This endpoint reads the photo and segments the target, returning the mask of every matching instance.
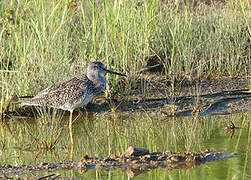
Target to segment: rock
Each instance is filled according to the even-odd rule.
[[[141,148],[138,148],[131,146],[123,153],[122,157],[123,156],[129,157],[132,156],[141,156],[149,154],[149,150]]]

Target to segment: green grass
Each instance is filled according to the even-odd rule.
[[[129,86],[133,85],[140,75],[140,70],[146,67],[148,57],[157,56],[164,65],[166,74],[173,83],[176,78],[181,80],[187,77],[199,77],[237,76],[244,77],[248,76],[248,65],[250,61],[250,14],[248,10],[251,4],[247,1],[230,1],[225,4],[213,4],[209,6],[202,4],[195,7],[188,3],[172,4],[160,1],[112,1],[108,0],[102,1],[73,1],[69,3],[65,1],[26,1],[11,1],[0,1],[0,53],[1,62],[0,67],[2,76],[1,87],[6,84],[5,90],[9,92],[23,95],[36,93],[54,82],[66,79],[83,72],[92,58],[104,62],[106,66],[115,70],[125,72],[129,75],[126,86],[116,88],[121,89],[126,94],[131,91]],[[117,77],[109,78],[110,90],[115,90]]]

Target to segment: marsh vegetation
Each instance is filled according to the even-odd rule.
[[[142,1],[114,1],[110,0],[98,1],[85,1],[1,0],[0,5],[0,91],[1,99],[0,106],[1,118],[0,151],[0,166],[7,164],[14,166],[33,165],[45,162],[64,162],[69,160],[70,143],[67,128],[68,113],[51,109],[22,107],[15,101],[22,96],[32,96],[54,83],[84,73],[87,66],[92,59],[103,62],[107,68],[128,74],[127,78],[123,78],[107,75],[108,86],[103,98],[96,99],[93,104],[75,112],[73,128],[76,144],[74,160],[80,160],[84,155],[101,157],[113,154],[121,155],[130,145],[147,149],[151,152],[178,151],[201,151],[209,149],[238,153],[241,155],[227,160],[208,163],[207,167],[201,166],[187,171],[183,169],[176,170],[158,169],[139,175],[139,178],[151,178],[200,179],[201,175],[213,179],[227,178],[246,179],[250,178],[250,140],[251,136],[250,115],[250,71],[251,49],[250,4],[249,0],[212,1],[208,3],[196,1],[162,1],[158,0]],[[71,171],[55,172],[60,174],[60,178],[68,177],[91,178],[108,178],[117,179],[126,178],[127,175],[119,171],[110,172],[98,171],[79,172]],[[204,115],[223,114],[222,110],[203,115],[204,111],[216,106],[238,109],[227,113],[239,112],[236,114],[209,116]],[[229,125],[230,121],[240,128],[230,133],[221,129]],[[189,112],[189,117],[175,117],[181,112]],[[207,99],[209,95],[220,98],[214,101]],[[46,175],[38,173],[30,177],[42,177]],[[227,100],[227,106],[221,102]]]

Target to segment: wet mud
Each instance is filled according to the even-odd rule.
[[[4,165],[0,166],[0,178],[11,179],[13,175],[29,175],[35,178],[35,173],[42,172],[49,172],[53,173],[49,176],[36,178],[50,178],[59,179],[63,177],[59,176],[55,176],[54,172],[62,170],[66,171],[69,170],[73,170],[77,171],[82,174],[86,173],[89,170],[93,169],[101,171],[103,170],[108,171],[116,170],[120,170],[127,173],[129,177],[134,177],[138,175],[149,171],[158,168],[164,168],[169,170],[178,169],[186,169],[191,168],[202,165],[207,162],[225,159],[237,156],[240,154],[232,154],[225,152],[215,151],[211,150],[207,150],[200,152],[172,152],[168,150],[164,152],[154,152],[150,153],[149,150],[131,146],[120,156],[114,155],[112,154],[108,156],[99,158],[95,157],[84,156],[80,161],[73,162],[51,163],[42,163],[37,165],[31,166],[24,165],[19,167],[8,165]]]
[[[124,116],[131,115],[134,113],[140,115],[145,115],[153,117],[156,116],[172,117],[185,116],[196,116],[219,115],[230,114],[235,113],[246,112],[251,110],[250,102],[251,96],[251,91],[248,89],[239,89],[241,90],[224,91],[216,93],[204,94],[203,95],[179,96],[164,98],[152,98],[136,99],[132,99],[125,101],[119,101],[111,99],[107,102],[103,102],[99,103],[95,102],[94,103],[90,103],[85,107],[79,110],[83,113],[91,115],[98,113],[102,113],[108,116],[112,115],[111,114],[111,109],[114,113],[118,113]],[[32,117],[36,116],[37,110],[33,107],[29,107],[26,111],[20,110],[22,111],[17,110],[10,112],[5,113],[5,118],[21,118]],[[73,115],[78,115],[80,111],[75,111]],[[65,115],[68,116],[69,112],[64,112]],[[62,111],[58,110],[60,112]]]
[[[149,98],[137,100],[130,100],[126,102],[112,102],[116,108],[116,112],[121,113],[124,115],[130,115],[133,113],[141,114],[143,115],[147,113],[148,116],[164,116],[168,117],[179,116],[191,116],[195,115],[198,116],[202,116],[222,114],[228,114],[251,111],[250,103],[251,93],[248,89],[240,89],[242,90],[224,91],[217,93],[207,94],[196,96],[183,96],[168,98]],[[98,104],[89,104],[86,109],[89,113],[97,113],[103,112],[110,111],[110,105],[105,103],[100,105]]]
[[[124,116],[134,113],[142,114],[143,115],[147,113],[147,116],[164,116],[168,117],[179,116],[194,116],[192,115],[200,116],[236,113],[250,111],[251,109],[250,103],[251,92],[248,86],[248,79],[241,79],[225,78],[213,80],[207,79],[190,81],[176,82],[175,85],[175,93],[169,96],[166,94],[172,94],[169,80],[166,80],[164,76],[149,76],[139,79],[140,83],[133,86],[129,94],[121,99],[110,98],[106,99],[102,95],[84,107],[80,109],[82,113],[89,114],[111,112],[120,113]],[[7,110],[3,112],[2,119],[10,118],[31,117],[35,117],[37,112],[36,107],[27,107],[25,108],[17,106],[14,111]],[[147,89],[147,94],[142,93],[142,88]],[[143,81],[144,87],[140,87]],[[119,84],[119,87],[123,87],[123,84]],[[75,115],[79,113],[76,109]],[[66,116],[70,113],[64,112]],[[118,98],[117,94],[115,97]]]

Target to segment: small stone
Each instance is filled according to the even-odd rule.
[[[179,160],[177,157],[173,156],[172,155],[171,160],[174,162],[178,162]]]
[[[96,170],[102,170],[103,169],[103,165],[101,164],[96,164]]]
[[[123,156],[128,156],[126,157],[135,156],[142,156],[148,154],[149,154],[149,150],[141,148],[138,148],[131,146],[123,153],[122,157]]]
[[[88,160],[91,159],[87,156],[89,155],[85,155],[82,159],[82,161]]]
[[[116,159],[118,157],[116,155],[112,154],[108,156],[112,159]]]
[[[161,157],[160,155],[157,159],[158,161],[162,161],[166,160],[167,156],[163,155]]]
[[[172,151],[168,150],[167,149],[165,153],[169,155],[172,154]]]

